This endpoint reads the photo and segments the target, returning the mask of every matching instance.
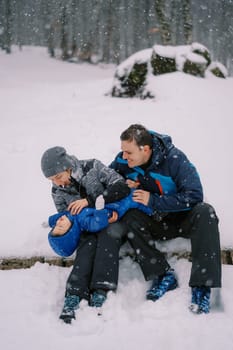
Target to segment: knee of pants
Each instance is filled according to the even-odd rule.
[[[135,218],[141,213],[143,213],[140,210],[136,209],[129,209],[124,215],[122,219],[122,221],[126,222],[130,221],[134,218]]]
[[[205,217],[210,221],[216,221],[218,224],[219,220],[216,214],[215,210],[210,204],[206,203],[202,202],[204,203],[199,203],[193,208],[193,212],[196,216],[198,218]]]
[[[120,240],[124,237],[126,236],[127,232],[127,226],[122,222],[118,222],[110,224],[106,230],[106,233],[111,237],[115,239]]]
[[[148,215],[137,209],[130,209],[124,216],[122,220],[124,222],[128,229],[128,231],[142,231],[142,227],[150,227],[151,223],[151,219],[152,220]]]

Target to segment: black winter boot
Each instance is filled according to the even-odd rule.
[[[59,318],[63,320],[65,323],[70,324],[71,324],[72,320],[75,319],[75,312],[78,308],[79,306],[80,300],[79,296],[75,295],[68,294],[65,298],[64,303],[63,309]]]

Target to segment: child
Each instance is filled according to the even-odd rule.
[[[79,214],[71,215],[70,212],[66,211],[55,214],[49,217],[49,225],[52,229],[48,235],[48,240],[51,247],[57,254],[63,257],[67,257],[73,254],[76,249],[77,249],[80,238],[81,232],[97,232],[107,227],[109,223],[113,223],[122,218],[126,211],[132,208],[136,208],[141,210],[147,214],[152,216],[152,210],[148,207],[133,200],[133,190],[130,195],[120,200],[113,203],[109,203],[104,206],[104,200],[102,196],[99,196],[96,201],[96,209],[92,208],[84,208]]]
[[[94,232],[100,232],[111,223],[115,222],[123,216],[128,209],[133,208],[137,208],[149,215],[152,215],[152,210],[148,207],[133,200],[133,191],[131,194],[125,198],[113,203],[109,203],[104,206],[104,200],[102,195],[96,198],[96,208],[83,208],[79,214],[72,215],[69,211],[60,212],[49,217],[49,224],[52,229],[48,235],[49,244],[58,255],[65,257],[72,255],[78,247],[82,231],[85,238],[91,231],[93,234],[93,240],[91,245],[95,245]],[[64,307],[60,317],[65,323],[70,323],[75,317],[75,311],[73,305],[79,304],[76,299],[81,300],[83,296],[75,295],[71,295],[69,299],[65,299]],[[96,293],[90,295],[85,297],[89,299],[90,306],[101,307],[106,296],[106,292],[100,288],[97,292],[99,297],[95,299]],[[79,278],[81,278],[83,282],[83,288],[88,291],[91,291],[90,283],[93,266],[91,267],[88,273],[80,267],[79,272]],[[89,257],[85,260],[89,261]],[[99,300],[101,296],[103,300]],[[69,300],[69,304],[65,302]],[[84,273],[85,278],[82,277]]]

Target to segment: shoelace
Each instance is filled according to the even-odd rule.
[[[190,309],[192,312],[199,313],[208,313],[210,308],[210,293],[211,291],[209,287],[202,286],[204,287],[193,287],[192,290],[192,299]]]
[[[157,291],[157,293],[161,296],[168,290],[171,285],[173,285],[173,284],[175,280],[174,275],[171,273],[167,273],[162,279],[158,286]]]
[[[159,298],[169,290],[172,289],[174,289],[177,285],[175,277],[173,273],[168,272],[168,273],[165,274],[160,281],[156,282],[156,280],[153,284],[152,287],[147,293],[147,295],[152,295],[158,298]]]
[[[101,307],[106,299],[106,296],[103,295],[99,293],[95,292],[94,292],[91,299],[91,306],[97,307]]]
[[[200,303],[200,308],[201,312],[208,313],[210,308],[210,291],[208,288],[204,293],[204,294]]]
[[[192,303],[195,304],[200,305],[202,299],[203,293],[203,289],[200,287],[193,287],[192,290]]]
[[[75,295],[69,295],[65,297],[64,307],[63,310],[68,311],[72,311],[78,308],[79,302],[79,297]]]

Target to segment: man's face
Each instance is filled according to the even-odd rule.
[[[68,168],[68,170],[62,172],[48,178],[50,180],[56,185],[59,186],[66,186],[70,185],[71,181],[70,180],[70,176],[71,172]]]
[[[54,235],[62,235],[66,233],[70,228],[71,226],[71,222],[65,214],[58,219],[54,228],[52,232],[53,232]]]
[[[129,168],[130,167],[131,168],[145,164],[149,159],[151,154],[151,150],[150,150],[149,146],[138,146],[135,142],[135,141],[130,142],[128,141],[121,141],[121,148],[123,152],[123,159],[127,160]]]

